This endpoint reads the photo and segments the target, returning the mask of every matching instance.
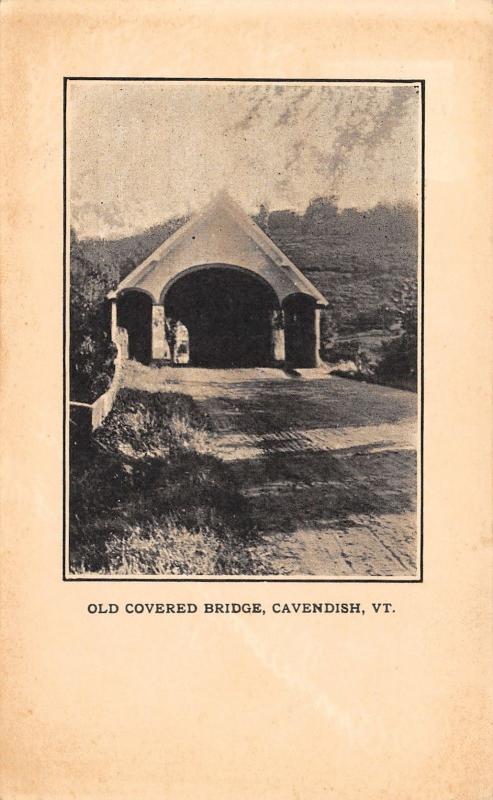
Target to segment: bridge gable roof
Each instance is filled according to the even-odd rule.
[[[293,263],[244,211],[226,193],[220,193],[203,211],[195,215],[177,231],[165,241],[118,285],[116,294],[133,288],[149,293],[157,304],[161,302],[168,285],[178,278],[180,274],[194,267],[206,265],[231,265],[249,270],[270,283],[280,303],[290,294],[301,293],[311,296],[321,307],[328,304],[323,296]]]

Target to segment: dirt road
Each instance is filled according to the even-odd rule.
[[[126,366],[125,386],[148,391],[180,391],[191,395],[211,418],[216,432],[211,437],[211,449],[232,468],[249,502],[252,518],[262,537],[261,547],[273,562],[275,574],[290,576],[310,575],[351,577],[416,576],[416,395],[410,392],[333,377],[312,369],[295,378],[275,369],[239,370],[219,370],[184,368],[150,368],[131,362]]]

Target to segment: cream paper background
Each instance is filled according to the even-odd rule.
[[[492,668],[491,423],[492,113],[492,5],[487,2],[366,3],[218,2],[62,2],[7,0],[0,6],[3,153],[1,257],[2,669],[2,799],[215,800],[319,800],[490,800],[493,790],[488,752]],[[62,473],[62,80],[64,75],[219,77],[425,78],[426,82],[425,425],[425,569],[423,584],[70,583],[61,581]],[[278,601],[393,602],[396,614],[289,616],[166,616],[88,615],[88,602],[177,602],[260,601],[267,607]]]

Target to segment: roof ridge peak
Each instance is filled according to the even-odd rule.
[[[193,214],[191,218],[160,245],[139,265],[132,270],[119,284],[116,289],[117,293],[144,283],[155,270],[162,271],[164,260],[181,247],[187,236],[194,241],[196,229],[204,223],[208,226],[211,220],[213,226],[215,214],[219,214],[219,221],[223,212],[232,222],[242,229],[243,233],[250,241],[250,245],[256,248],[253,252],[256,259],[259,251],[263,252],[263,257],[276,267],[282,268],[285,275],[290,274],[290,279],[297,291],[306,292],[324,306],[327,302],[321,293],[281,249],[260,227],[246,210],[224,188],[215,194],[207,206],[200,211]],[[199,262],[222,263],[216,251],[218,246],[213,232],[212,241],[211,257]],[[228,257],[223,263],[242,266],[243,254],[232,255],[228,250]],[[191,265],[198,262],[199,253],[194,252],[192,258]],[[160,296],[155,294],[157,303]],[[238,262],[234,258],[241,258]],[[281,283],[286,279],[282,278]]]

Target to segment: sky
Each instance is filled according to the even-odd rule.
[[[301,84],[132,81],[70,81],[67,112],[68,187],[70,223],[80,237],[118,238],[142,231],[169,218],[200,210],[218,191],[225,190],[251,214],[263,203],[271,210],[289,208],[303,212],[312,197],[333,195],[339,208],[369,208],[377,204],[419,203],[420,89],[412,84]]]

